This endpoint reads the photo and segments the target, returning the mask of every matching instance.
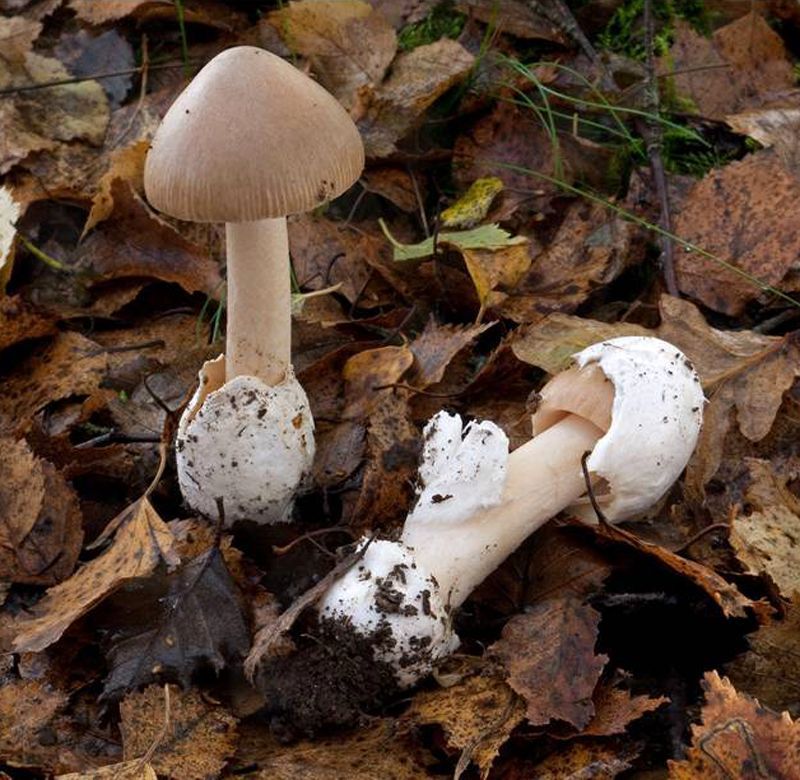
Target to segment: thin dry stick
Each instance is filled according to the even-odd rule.
[[[674,242],[667,234],[672,232],[671,213],[665,170],[661,154],[662,130],[660,123],[649,119],[636,121],[640,126],[640,131],[645,141],[652,175],[660,205],[659,225],[664,232],[659,237],[662,253],[661,262],[667,291],[671,296],[680,297],[675,271],[674,254]],[[654,43],[654,23],[651,5],[651,0],[644,0],[644,17],[646,60],[645,110],[653,117],[659,116],[659,99],[658,84],[655,74]]]
[[[168,734],[171,724],[171,705],[169,684],[164,684],[164,719],[162,727],[160,731],[139,761],[139,767],[141,768],[148,764],[156,751]]]

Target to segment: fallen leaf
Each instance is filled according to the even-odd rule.
[[[367,156],[371,158],[387,157],[396,151],[397,145],[413,129],[419,124],[428,108],[449,89],[464,80],[474,64],[474,56],[456,41],[444,38],[433,43],[417,47],[411,51],[402,53],[395,58],[389,77],[373,92],[361,97],[366,105],[361,109],[363,113],[357,124],[363,139]]]
[[[56,332],[56,326],[55,319],[39,311],[18,296],[9,297],[0,297],[0,351],[8,347],[29,339],[36,339],[52,335]]]
[[[128,695],[120,704],[121,729],[125,759],[131,760],[147,754],[152,746],[157,745],[148,761],[157,773],[183,780],[205,780],[216,777],[235,752],[238,738],[236,719],[220,706],[214,706],[195,691],[181,692],[177,687],[171,686],[166,700],[164,687],[150,686],[141,692]]]
[[[141,194],[144,190],[143,179],[145,159],[149,145],[147,141],[141,140],[129,146],[116,150],[111,154],[108,169],[99,180],[96,193],[93,198],[91,210],[84,227],[83,235],[86,236],[98,224],[111,216],[115,209],[114,190],[127,196],[128,190],[123,187],[114,187],[115,181],[120,180],[129,183],[136,194]]]
[[[800,182],[788,171],[774,152],[765,150],[711,172],[693,186],[681,203],[675,205],[674,230],[677,235],[766,284],[777,286],[794,264],[800,251],[800,231],[787,216],[793,214],[793,207],[800,197]],[[759,284],[743,277],[712,259],[691,251],[676,252],[676,273],[681,291],[717,311],[734,316],[741,314],[748,302],[762,294]]]
[[[0,761],[18,765],[35,764],[40,757],[39,731],[51,721],[54,716],[67,702],[67,694],[37,680],[19,680],[15,679],[0,686]]]
[[[18,620],[13,627],[16,635],[13,642],[14,652],[38,652],[57,641],[70,625],[129,579],[146,576],[162,563],[173,566],[179,562],[173,550],[173,539],[167,527],[159,517],[146,498],[142,498],[111,523],[117,530],[110,545],[98,556],[84,565],[70,578],[48,590],[45,595],[25,617]]]
[[[489,652],[500,659],[508,672],[508,683],[526,702],[526,716],[531,725],[544,725],[555,719],[566,721],[581,730],[590,723],[595,713],[592,694],[608,657],[602,654],[596,655],[594,650],[601,615],[580,599],[565,594],[532,605],[525,614],[515,616],[504,627],[501,639],[489,647]]]
[[[376,194],[388,200],[399,209],[406,212],[414,212],[420,208],[420,202],[425,203],[425,182],[420,178],[414,178],[410,172],[398,167],[385,166],[381,167],[371,167],[363,173],[361,181],[368,192]]]
[[[782,164],[796,177],[800,178],[800,144],[797,139],[800,132],[800,108],[797,107],[796,95],[773,101],[762,107],[726,116],[726,122],[736,132],[754,139],[765,148],[773,148]]]
[[[716,671],[705,673],[703,685],[706,693],[706,702],[702,710],[702,724],[692,726],[692,744],[684,761],[669,761],[669,777],[673,780],[695,780],[700,777],[710,780],[728,780],[732,778],[752,778],[763,777],[792,778],[797,776],[797,769],[800,764],[800,726],[785,713],[780,715],[760,706],[758,701],[736,691],[727,678],[720,678]]]
[[[143,6],[158,5],[170,6],[169,0],[105,0],[101,3],[97,3],[96,0],[69,0],[68,7],[73,10],[78,18],[92,25],[99,25],[119,20],[132,14]]]
[[[680,20],[676,23],[674,41],[667,56],[660,61],[658,71],[662,77],[670,74],[671,89],[690,99],[700,114],[706,118],[723,120],[727,115],[759,104],[764,96],[795,86],[791,63],[782,40],[759,13],[752,12],[717,30],[710,40],[695,32],[688,23]]]
[[[788,710],[795,718],[800,712],[800,655],[797,651],[800,634],[800,604],[796,595],[784,619],[772,621],[758,628],[756,632],[748,635],[749,650],[736,658],[724,668],[734,686],[739,690],[756,698],[763,704],[777,711]]]
[[[438,245],[450,246],[460,251],[471,250],[498,250],[528,243],[526,238],[512,235],[495,224],[489,224],[468,230],[460,231],[442,231],[416,244],[404,244],[396,240],[383,224],[384,233],[393,247],[393,260],[398,261],[406,261],[424,258],[433,255]]]
[[[534,765],[527,764],[523,766],[519,779],[534,777],[538,780],[589,780],[613,780],[630,767],[638,751],[630,747],[620,750],[619,746],[603,741],[584,741],[568,744]]]
[[[214,547],[188,562],[163,580],[152,576],[134,588],[136,595],[135,608],[129,611],[140,616],[140,620],[128,621],[124,604],[116,611],[122,627],[107,655],[110,669],[103,693],[104,698],[117,699],[125,692],[161,679],[176,680],[188,688],[195,673],[202,669],[211,669],[216,673],[245,656],[250,645],[249,632],[245,623],[236,588],[219,549]]]
[[[52,464],[33,455],[26,442],[0,437],[0,447],[5,456],[0,461],[0,580],[27,584],[52,585],[65,579],[72,573],[79,554],[83,537],[82,518],[76,494]]]
[[[179,284],[188,292],[202,291],[212,296],[218,296],[221,282],[218,266],[203,249],[186,239],[161,219],[148,212],[143,202],[128,182],[115,178],[109,187],[114,206],[113,212],[91,232],[82,244],[79,267],[92,272],[98,280],[145,276]]]
[[[463,249],[462,254],[466,266],[475,287],[480,307],[476,320],[480,321],[487,309],[502,305],[508,294],[514,290],[531,266],[530,250],[526,242],[497,249]]]
[[[0,431],[12,432],[25,425],[27,420],[51,402],[74,395],[88,396],[97,390],[105,373],[108,362],[104,350],[95,343],[75,332],[65,332],[59,334],[51,343],[38,349],[17,365],[14,373],[3,380],[3,391],[0,395]]]
[[[426,770],[434,765],[435,759],[431,754],[406,736],[395,720],[375,719],[370,725],[353,733],[349,732],[313,741],[299,741],[287,746],[281,743],[262,726],[243,727],[243,736],[237,754],[237,763],[241,765],[253,765],[258,767],[257,773],[251,776],[255,780],[374,780],[379,777],[388,780],[417,780],[428,775]]]
[[[566,43],[564,32],[538,11],[538,7],[519,0],[458,0],[456,7],[460,10],[473,16],[478,20],[495,28],[499,31],[526,40],[546,41],[562,45]]]
[[[414,362],[414,354],[408,346],[398,347],[389,346],[376,349],[363,350],[349,358],[343,368],[342,375],[346,385],[347,406],[343,415],[349,419],[367,419],[381,398],[394,392],[392,388],[385,386],[397,383]]]
[[[408,375],[408,383],[414,387],[423,389],[441,381],[449,364],[458,353],[489,328],[492,324],[466,326],[442,325],[431,318],[423,330],[409,346],[414,357],[413,366]]]
[[[157,776],[151,765],[139,759],[110,765],[86,772],[79,772],[57,775],[55,780],[158,780]]]
[[[395,55],[397,44],[395,32],[382,15],[362,0],[296,0],[271,13],[268,18],[292,51],[308,58],[321,83],[348,109],[352,107],[358,90],[362,87],[379,84]]]
[[[772,462],[753,458],[745,458],[745,464],[749,473],[750,483],[745,491],[744,500],[745,511],[739,513],[732,519],[729,541],[737,557],[748,572],[769,575],[786,598],[800,592],[800,540],[796,537],[800,526],[800,502],[787,487],[786,479],[775,473]]]
[[[615,280],[624,270],[642,258],[643,243],[637,247],[635,240],[637,233],[635,227],[611,213],[603,206],[576,201],[570,206],[559,228],[546,249],[537,255],[528,271],[521,275],[508,294],[496,307],[498,313],[520,323],[534,322],[551,312],[572,312],[587,301],[592,293]]]
[[[403,715],[403,720],[420,725],[435,724],[443,729],[448,745],[461,751],[459,766],[465,769],[470,761],[474,762],[480,771],[482,778],[486,778],[499,751],[509,738],[512,732],[525,718],[525,708],[522,702],[501,679],[490,675],[473,675],[452,686],[431,691],[424,691],[416,695],[409,710]]]
[[[633,695],[627,690],[616,687],[606,682],[599,684],[594,694],[595,715],[586,727],[581,731],[581,736],[609,736],[623,733],[629,724],[637,720],[647,713],[657,709],[670,700],[663,696],[654,698],[644,695]]]
[[[3,59],[8,63],[19,65],[24,63],[27,55],[31,50],[43,27],[42,22],[19,15],[0,19],[0,40],[3,40]]]
[[[110,117],[109,105],[102,88],[97,81],[86,80],[76,83],[62,84],[41,90],[22,92],[0,104],[0,173],[4,173],[33,152],[56,147],[57,142],[80,140],[97,145],[102,143]],[[25,56],[24,62],[12,63],[0,60],[0,87],[9,88],[69,80],[72,76],[59,61],[29,51]]]
[[[136,64],[134,49],[121,33],[113,29],[97,33],[82,29],[74,33],[62,33],[53,52],[76,78],[92,78],[97,74],[103,74],[121,71],[120,75],[104,78],[98,81],[106,93],[112,107],[118,107],[124,100],[132,85]]]
[[[504,187],[502,180],[496,177],[488,177],[475,180],[464,194],[453,204],[440,213],[440,222],[443,227],[452,228],[469,229],[473,228],[485,219],[496,196],[501,193]]]

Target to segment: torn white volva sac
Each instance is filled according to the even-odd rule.
[[[320,605],[321,620],[342,620],[375,639],[375,659],[390,664],[400,687],[411,686],[459,644],[451,626],[451,616],[475,588],[532,533],[563,509],[585,515],[586,487],[581,461],[585,453],[594,493],[608,520],[633,519],[659,501],[680,475],[695,447],[701,426],[704,399],[698,376],[685,356],[671,344],[654,338],[633,337],[615,339],[592,346],[575,356],[575,366],[553,378],[542,390],[540,406],[532,418],[534,437],[509,455],[506,436],[493,422],[471,423],[462,430],[461,418],[440,412],[426,425],[418,504],[408,516],[399,542],[372,542],[359,564],[332,586]]]
[[[223,498],[226,525],[246,518],[263,524],[289,521],[295,493],[311,469],[315,449],[313,420],[305,392],[290,368],[282,382],[272,386],[253,376],[240,376],[224,383],[224,360],[222,356],[206,363],[200,373],[200,385],[179,422],[176,444],[177,469],[181,490],[186,501],[193,509],[210,518],[217,516],[216,498]]]

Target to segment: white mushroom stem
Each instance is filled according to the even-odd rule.
[[[281,382],[291,361],[291,299],[288,237],[286,219],[282,217],[248,222],[226,223],[227,261],[227,325],[226,348],[226,382],[238,376],[254,376],[273,386]]]
[[[409,517],[400,541],[414,549],[416,561],[436,579],[443,597],[451,607],[459,607],[474,589],[492,572],[531,534],[587,491],[581,465],[583,453],[591,450],[604,432],[589,421],[573,415],[569,415],[513,452],[508,458],[506,483],[499,504],[467,517],[458,522],[443,524],[437,518]]]

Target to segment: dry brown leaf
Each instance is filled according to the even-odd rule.
[[[373,193],[385,198],[402,211],[409,212],[417,211],[420,207],[420,202],[425,203],[425,182],[418,178],[417,183],[419,194],[415,188],[415,181],[410,172],[401,168],[388,166],[367,169],[362,176],[363,185],[368,192]]]
[[[727,665],[725,671],[737,689],[757,698],[761,703],[777,711],[787,710],[796,718],[800,713],[800,654],[798,650],[800,643],[800,598],[796,595],[784,620],[769,622],[747,637],[750,649]]]
[[[125,759],[130,760],[146,754],[153,744],[158,744],[148,761],[158,773],[178,780],[205,780],[216,777],[235,751],[238,738],[237,720],[220,706],[214,706],[193,690],[183,692],[175,686],[170,686],[167,704],[164,686],[149,686],[139,693],[130,694],[120,703],[121,727]]]
[[[0,351],[19,342],[30,339],[36,339],[53,334],[57,331],[54,318],[41,313],[19,296],[0,297]]]
[[[795,263],[800,250],[800,229],[790,218],[800,197],[800,183],[785,167],[775,152],[766,149],[711,172],[693,186],[681,203],[674,206],[676,213],[673,226],[677,235],[766,284],[776,286]],[[734,316],[741,314],[746,304],[760,295],[761,291],[757,284],[722,266],[719,262],[690,251],[676,253],[676,273],[681,291],[717,311]]]
[[[80,267],[93,273],[99,281],[128,277],[150,277],[179,284],[189,292],[201,291],[211,295],[218,295],[221,282],[218,266],[202,248],[184,238],[164,221],[147,210],[141,198],[137,195],[129,182],[118,178],[111,181],[110,192],[114,205],[113,213],[99,224],[84,241],[80,255]]]
[[[145,158],[149,145],[147,141],[140,140],[127,147],[113,151],[110,157],[108,169],[103,175],[98,183],[98,188],[92,203],[92,207],[87,219],[83,233],[84,237],[99,223],[109,218],[113,213],[115,206],[113,186],[116,179],[129,183],[135,193],[140,194],[144,191],[143,179]],[[121,190],[127,194],[127,190]]]
[[[739,513],[732,520],[729,541],[737,557],[747,571],[770,576],[784,596],[790,597],[795,593],[800,593],[800,540],[797,535],[800,528],[800,502],[788,488],[786,478],[775,473],[773,464],[769,461],[747,458],[745,464],[749,473],[750,483],[745,491],[744,500],[746,514]]]
[[[261,725],[242,726],[243,735],[237,755],[237,764],[258,766],[260,771],[250,776],[255,780],[368,780],[417,780],[428,775],[427,768],[435,763],[433,756],[405,736],[396,721],[375,719],[369,726],[355,731],[313,741],[302,741],[287,745],[281,743]]]
[[[564,32],[536,11],[537,6],[518,0],[458,0],[456,7],[463,12],[503,33],[527,40],[547,41],[558,44],[566,44]]]
[[[37,585],[52,585],[63,580],[72,573],[79,554],[83,537],[82,518],[76,494],[52,464],[33,455],[26,442],[0,437],[0,451],[4,452],[0,465],[0,580]]]
[[[36,765],[41,757],[40,753],[39,732],[67,702],[67,695],[38,680],[12,680],[0,686],[0,762],[22,765],[29,764]]]
[[[566,721],[581,730],[591,722],[595,712],[591,694],[609,657],[602,654],[596,655],[594,650],[601,615],[579,598],[565,594],[535,604],[524,614],[513,617],[504,627],[501,638],[489,648],[490,653],[500,658],[508,672],[508,683],[527,703],[526,717],[534,725],[544,725],[555,719]]]
[[[98,25],[119,20],[133,13],[142,6],[157,4],[169,5],[168,0],[105,0],[101,4],[94,0],[69,0],[68,7],[74,11],[79,19],[93,25]]]
[[[449,89],[464,79],[474,64],[474,56],[456,41],[444,38],[433,43],[421,46],[397,56],[393,63],[391,73],[384,83],[373,92],[362,95],[365,105],[360,108],[362,115],[358,123],[368,157],[379,158],[391,155],[396,149],[396,144],[421,122],[424,114],[431,105]]]
[[[613,780],[631,766],[631,762],[636,756],[636,751],[629,748],[620,750],[619,746],[603,741],[582,741],[576,743],[572,743],[558,750],[534,766],[527,765],[521,771],[519,778],[536,778],[536,780]]]
[[[510,736],[512,731],[525,719],[525,708],[522,702],[501,679],[488,675],[473,675],[450,687],[418,693],[414,698],[410,709],[404,714],[403,719],[420,725],[433,724],[440,725],[450,746],[463,752],[459,765],[464,767],[471,760],[478,766],[482,777],[486,777],[500,749]]]
[[[670,700],[663,696],[653,698],[643,695],[633,695],[628,691],[614,686],[608,683],[600,683],[594,693],[595,715],[588,725],[581,731],[581,736],[608,736],[622,733],[626,730],[627,726],[647,713],[653,711]]]
[[[782,40],[758,13],[752,12],[719,29],[708,39],[693,31],[687,22],[677,22],[674,42],[667,57],[660,62],[659,71],[662,75],[676,73],[670,80],[679,94],[688,96],[703,117],[723,120],[726,115],[760,104],[766,95],[794,87],[794,80],[791,63]]]
[[[377,86],[381,81],[396,52],[397,44],[395,32],[383,16],[363,0],[295,0],[269,15],[269,20],[292,51],[310,59],[313,70],[325,87],[348,109],[352,107],[359,89],[365,86]]]
[[[23,64],[27,55],[31,50],[34,42],[38,37],[43,27],[42,22],[21,16],[16,16],[0,18],[0,39],[3,43],[3,59],[8,63],[19,65]]]
[[[414,364],[408,376],[408,383],[414,387],[425,388],[441,381],[450,362],[460,351],[491,326],[491,324],[467,326],[447,325],[438,324],[434,319],[430,319],[422,332],[409,346],[414,357]]]
[[[99,83],[91,79],[77,83],[64,84],[44,90],[24,92],[0,102],[0,173],[4,173],[33,152],[53,148],[62,141],[81,140],[97,145],[102,143],[110,117],[108,101]],[[23,62],[13,63],[0,59],[0,88],[11,88],[43,83],[64,81],[70,79],[70,74],[59,61],[28,51]]]
[[[86,772],[79,772],[57,775],[55,780],[158,780],[156,773],[150,764],[138,759],[134,760],[106,766]]]
[[[669,776],[671,780],[696,780],[701,777],[710,780],[748,780],[758,778],[797,778],[800,765],[800,725],[793,721],[786,712],[780,715],[760,706],[758,701],[736,691],[727,678],[720,678],[716,671],[705,673],[703,686],[706,692],[706,703],[702,710],[702,724],[692,726],[692,744],[684,761],[669,761]]]
[[[476,290],[480,306],[479,321],[486,309],[500,306],[507,297],[507,291],[513,290],[524,276],[531,265],[530,248],[526,242],[492,250],[488,249],[462,249],[461,253]]]
[[[159,517],[146,498],[142,498],[109,524],[116,529],[113,541],[102,553],[79,569],[71,578],[49,589],[27,616],[16,621],[13,628],[16,635],[13,644],[15,652],[31,651],[38,652],[57,641],[70,625],[129,579],[146,576],[160,564],[177,565],[179,559],[173,548],[174,540],[168,528]]]
[[[605,207],[578,201],[571,205],[563,221],[548,247],[535,258],[532,265],[507,297],[496,306],[498,313],[520,323],[534,322],[551,312],[573,312],[588,299],[592,292],[611,282],[629,265],[637,260],[637,253],[633,251],[632,245],[635,229],[631,224],[611,215]]]
[[[798,106],[798,96],[796,92],[790,96],[785,96],[762,107],[727,116],[726,121],[734,131],[753,138],[766,148],[773,148],[781,162],[795,177],[800,178],[800,106]]]
[[[107,368],[108,360],[101,347],[75,332],[61,333],[49,344],[36,350],[16,367],[15,373],[5,378],[0,396],[0,431],[12,432],[25,426],[29,418],[53,401],[75,395],[88,396],[97,390]]]
[[[353,356],[346,362],[342,374],[346,384],[347,407],[343,415],[349,419],[366,419],[382,398],[393,393],[393,389],[384,387],[398,382],[414,362],[414,354],[408,346],[397,347],[389,346],[376,349],[365,350]]]

